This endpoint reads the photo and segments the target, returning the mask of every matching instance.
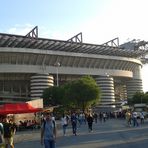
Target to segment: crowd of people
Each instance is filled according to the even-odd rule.
[[[83,123],[84,124],[88,123],[88,131],[91,132],[92,132],[93,128],[92,126],[95,118],[95,122],[97,123],[97,118],[98,118],[97,114],[93,114],[89,112],[90,113],[84,114],[86,113],[79,113],[73,112],[69,115],[70,114],[63,114],[61,118],[61,124],[63,131],[63,136],[66,136],[67,130],[67,128],[70,124],[72,128],[72,134],[76,136],[77,136],[77,132],[78,126],[81,127]],[[41,131],[41,144],[44,144],[45,148],[55,148],[56,142],[56,138],[57,132],[56,122],[51,113],[46,113],[44,116],[43,120],[42,118]]]
[[[77,131],[78,127],[81,127],[82,125],[86,125],[87,123],[88,127],[88,131],[91,132],[93,131],[93,122],[96,123],[99,121],[102,123],[107,121],[106,120],[109,118],[107,113],[105,112],[100,112],[100,114],[94,113],[96,112],[92,113],[90,112],[86,113],[82,112],[78,113],[77,112],[73,112],[70,114],[63,114],[61,118],[61,124],[63,131],[63,136],[66,136],[67,127],[70,125],[72,127],[72,131],[73,135],[77,136],[75,135],[77,135]]]
[[[139,115],[137,112],[128,110],[127,111],[111,112],[98,112],[100,113],[94,112],[86,112],[88,113],[80,112],[71,112],[70,114],[66,113],[63,114],[60,119],[60,124],[62,128],[63,133],[63,137],[67,135],[67,128],[71,128],[72,130],[72,134],[75,136],[79,135],[78,134],[78,128],[81,128],[81,126],[86,125],[88,128],[88,132],[92,132],[93,130],[93,124],[97,124],[98,122],[102,124],[106,122],[109,119],[114,118],[118,118],[125,119],[126,123],[127,126],[132,127],[136,127],[140,125],[144,124],[145,118],[144,114],[141,112]],[[42,116],[40,125],[41,131],[41,144],[44,144],[45,148],[55,148],[56,143],[57,131],[57,125],[56,123],[55,116],[53,116],[53,113],[47,112]],[[18,126],[14,123],[12,119],[7,116],[3,118],[0,118],[0,143],[2,143],[5,145],[1,145],[0,148],[8,148],[9,145],[12,148],[14,148],[14,144],[13,139],[15,133],[18,129]],[[24,121],[20,121],[20,126],[31,127],[37,124],[35,121],[27,120]]]
[[[23,120],[25,121],[20,120],[18,125],[17,126],[17,130],[21,131],[24,130],[31,129],[31,130],[40,128],[40,123],[39,123],[35,120]]]
[[[10,145],[10,148],[14,148],[14,144],[13,137],[16,131],[16,127],[17,129],[15,122],[14,124],[13,119],[10,118],[6,116],[2,118],[0,118],[0,147],[3,148],[8,148]]]
[[[72,112],[69,114],[64,113],[61,117],[60,122],[61,120],[61,125],[63,132],[63,136],[66,136],[67,134],[67,129],[69,126],[72,130],[72,134],[75,136],[77,136],[78,132],[78,128],[81,128],[82,125],[87,125],[88,129],[88,132],[92,132],[93,130],[93,123],[96,124],[99,122],[103,124],[104,123],[110,118],[115,118],[115,116],[118,117],[123,117],[123,114],[119,114],[115,115],[114,113],[102,112],[98,113],[89,111],[89,112],[86,113],[82,112],[78,113],[76,112]],[[55,116],[53,119],[53,114],[49,113],[46,113],[43,117],[41,127],[41,144],[44,144],[45,148],[55,148],[56,145],[57,129],[55,118]]]
[[[135,127],[143,124],[146,118],[142,111],[138,116],[138,113],[134,111],[126,110],[127,111],[123,110],[125,111],[111,112],[98,112],[100,113],[92,112],[94,113],[88,112],[90,113],[86,113],[80,112],[82,113],[77,113],[73,112],[73,113],[69,115],[70,114],[63,114],[61,118],[61,123],[63,130],[63,136],[65,136],[68,125],[71,125],[72,129],[72,133],[75,135],[77,135],[77,129],[83,125],[81,124],[87,124],[88,126],[88,131],[91,132],[93,131],[93,124],[96,123],[104,123],[109,119],[115,118],[116,119],[123,119],[123,121],[126,121],[126,125],[130,127]]]
[[[135,112],[127,111],[125,115],[126,120],[127,124],[127,126],[131,127],[133,124],[134,127],[139,126],[139,125],[144,123],[145,117],[143,112],[140,112],[138,116],[138,113],[134,111]],[[138,120],[139,118],[139,122]]]

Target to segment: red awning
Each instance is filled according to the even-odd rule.
[[[12,104],[6,104],[0,105],[0,115],[13,114],[28,113],[33,113],[42,111],[42,109],[40,108],[35,108],[28,103],[16,103]]]

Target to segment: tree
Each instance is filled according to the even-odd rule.
[[[145,97],[145,96],[144,92],[136,92],[132,98],[130,99],[128,99],[128,103],[132,105],[135,104],[142,103],[146,103],[147,101]]]
[[[63,92],[62,87],[52,86],[48,88],[43,91],[43,95],[42,95],[44,106],[54,105],[58,105],[62,104]]]
[[[86,108],[87,107],[97,103],[98,101],[99,103],[100,95],[100,90],[95,81],[92,77],[89,76],[85,76],[80,79],[69,82],[60,87],[54,86],[44,90],[43,94],[44,104],[45,105],[61,105],[66,109],[78,108],[83,110],[83,112]]]
[[[87,108],[86,107],[90,106],[95,103],[98,102],[99,102],[100,96],[100,90],[95,81],[92,77],[88,76],[85,76],[78,80],[76,80],[70,83],[72,84],[69,84],[69,90],[67,94],[67,96],[73,103],[74,105],[75,103],[75,107],[82,109],[83,111]]]
[[[147,92],[143,95],[145,96],[141,99],[143,99],[142,102],[146,102],[144,103],[148,104],[148,92]]]

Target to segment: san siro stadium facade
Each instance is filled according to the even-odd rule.
[[[118,39],[112,40],[101,45],[83,43],[82,38],[82,33],[79,34],[66,41],[60,40],[41,38],[38,37],[38,28],[36,27],[25,36],[10,34],[6,34],[0,33],[0,103],[13,102],[18,102],[32,100],[36,99],[41,98],[44,89],[54,85],[61,85],[67,82],[80,78],[81,76],[88,75],[92,76],[96,81],[96,82],[101,89],[101,99],[100,106],[105,107],[114,107],[115,102],[122,100],[127,100],[127,98],[131,98],[135,92],[139,91],[143,91],[142,85],[141,70],[143,63],[141,59],[147,52],[145,49],[130,49],[119,46]]]

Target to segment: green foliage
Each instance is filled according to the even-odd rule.
[[[83,110],[89,106],[90,106],[95,103],[98,102],[100,97],[99,96],[100,92],[99,88],[96,83],[94,79],[93,78],[89,76],[85,76],[85,77],[80,78],[82,79],[76,80],[74,81],[69,84],[69,90],[67,94],[67,96],[75,106],[75,107],[80,108]]]
[[[42,97],[43,98],[44,106],[56,105],[60,105],[62,103],[62,99],[63,95],[62,96],[63,92],[62,87],[52,86],[44,90]]]
[[[142,102],[148,104],[148,92],[146,92],[143,97],[142,100]]]
[[[63,107],[64,107],[68,108],[66,109],[75,108],[75,103],[76,105],[75,99],[74,101],[71,93],[72,91],[72,87],[73,81],[71,82],[66,83],[63,87],[64,89],[64,94]]]
[[[146,92],[147,93],[141,92],[136,92],[134,96],[132,97],[134,98],[129,99],[128,102],[129,104],[134,105],[132,104],[144,103],[148,104],[148,93]]]
[[[100,90],[98,86],[93,78],[89,76],[85,76],[80,79],[69,82],[60,87],[54,86],[44,90],[43,95],[44,105],[49,106],[49,104],[52,105],[62,105],[62,106],[65,110],[80,109],[84,110],[88,107],[99,102],[100,96]]]

